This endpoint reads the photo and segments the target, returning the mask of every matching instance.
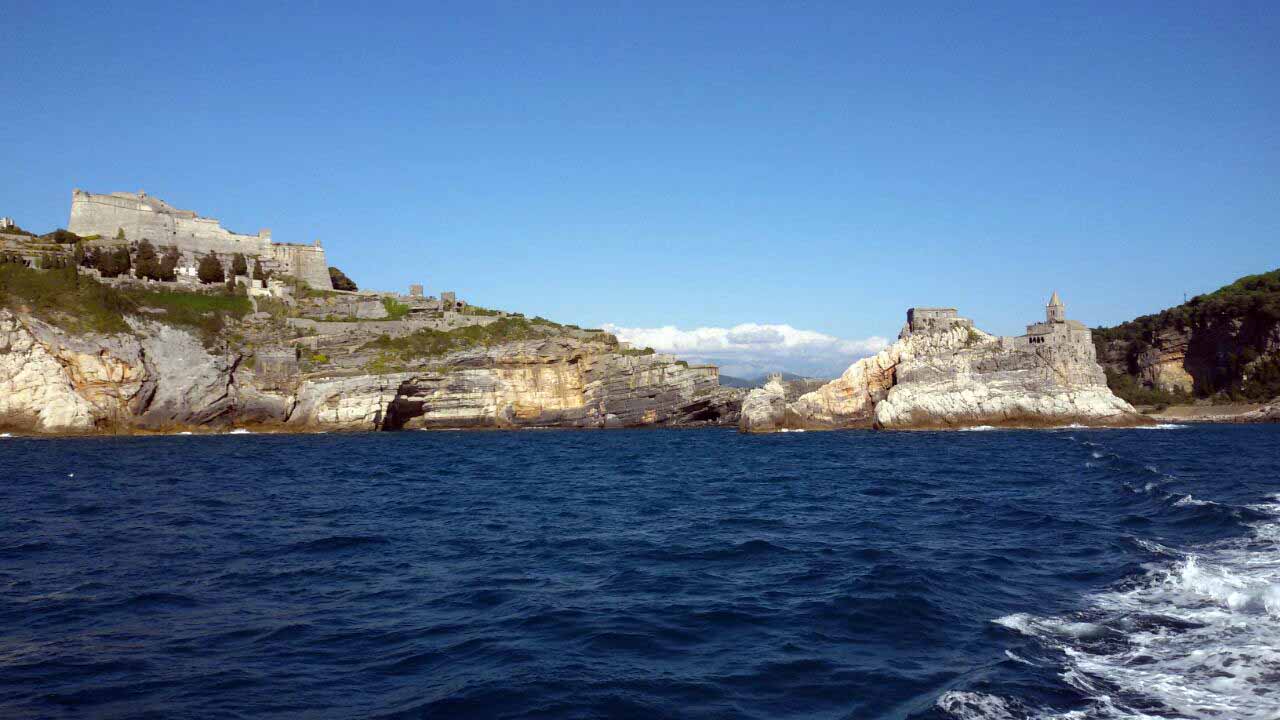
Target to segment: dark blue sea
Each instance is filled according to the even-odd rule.
[[[1025,718],[1280,718],[1280,426],[1168,427],[1157,429],[916,433],[839,432],[744,436],[731,431],[477,432],[189,436],[91,439],[0,438],[0,718]]]

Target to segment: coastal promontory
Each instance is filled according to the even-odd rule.
[[[897,341],[877,354],[854,362],[839,378],[789,401],[786,382],[777,379],[750,393],[743,403],[739,429],[748,432],[767,432],[792,429],[830,429],[864,427],[912,429],[953,428],[980,426],[1038,427],[1074,424],[1117,426],[1149,423],[1128,404],[1112,393],[1096,357],[1089,328],[1065,317],[1065,307],[1055,292],[1046,308],[1046,320],[1028,325],[1027,334],[1008,338],[982,332],[953,308],[912,308]]]

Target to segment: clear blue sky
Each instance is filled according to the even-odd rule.
[[[141,189],[245,232],[271,226],[278,241],[324,240],[331,260],[367,288],[453,289],[475,302],[588,325],[728,327],[743,323],[781,323],[851,339],[895,334],[911,304],[955,304],[991,332],[1014,333],[1040,314],[1050,289],[1061,291],[1070,315],[1092,325],[1109,324],[1167,306],[1246,274],[1280,266],[1280,3],[921,3],[899,10],[882,3],[516,3],[79,3],[0,0],[3,22],[0,211],[41,232],[66,223],[72,187],[100,192]]]

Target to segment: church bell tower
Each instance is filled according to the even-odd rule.
[[[1049,323],[1058,323],[1065,322],[1065,308],[1057,292],[1054,290],[1046,308],[1046,318]]]

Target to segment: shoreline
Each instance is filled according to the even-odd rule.
[[[142,429],[78,432],[37,432],[15,429],[0,429],[0,439],[65,439],[88,438],[193,437],[256,435],[314,435],[397,434],[419,432],[439,433],[454,432],[482,433],[634,431],[679,430],[683,431],[716,430],[738,432],[733,425],[643,425],[630,427],[567,427],[549,426],[527,427],[445,427],[386,430],[360,428],[292,429],[275,426],[241,426],[219,429],[198,426],[182,429]],[[743,433],[749,435],[767,435],[812,432],[862,432],[887,433],[1013,431],[1110,430],[1150,429],[1165,425],[1267,424],[1280,421],[1280,418],[1261,418],[1253,412],[1227,415],[1202,412],[1194,414],[1145,414],[1150,422],[1115,424],[1090,424],[1075,422],[1063,424],[979,423],[968,425],[924,425],[917,427],[884,428],[864,427],[790,429],[767,432]],[[1207,411],[1218,406],[1204,406]]]

